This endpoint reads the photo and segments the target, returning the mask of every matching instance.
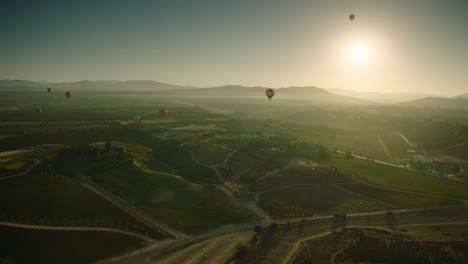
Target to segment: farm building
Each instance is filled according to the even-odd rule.
[[[106,142],[95,142],[97,143],[92,143],[87,146],[92,150],[97,151],[106,151]]]
[[[126,149],[125,145],[121,144],[106,142],[99,142],[95,143],[92,143],[87,146],[92,150],[95,151],[103,152],[108,150],[114,152],[124,153],[126,150]]]
[[[127,150],[126,149],[125,145],[121,144],[112,144],[111,150],[115,152],[123,153]]]

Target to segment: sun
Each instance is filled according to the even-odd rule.
[[[369,54],[368,49],[366,46],[360,45],[356,45],[351,47],[351,54],[354,59],[359,60],[363,60],[367,58]]]
[[[371,42],[364,40],[354,40],[347,44],[348,45],[346,49],[347,59],[351,64],[356,65],[366,65],[372,63],[372,62],[374,58],[375,49]]]

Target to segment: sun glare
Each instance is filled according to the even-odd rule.
[[[356,41],[351,41],[348,45],[346,51],[347,56],[346,56],[350,63],[354,65],[358,64],[362,64],[363,65],[371,63],[373,60],[374,53],[375,51],[373,46],[369,41],[359,40],[354,40]]]

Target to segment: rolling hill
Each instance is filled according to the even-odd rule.
[[[467,99],[468,97],[468,93],[463,93],[465,94],[461,94],[453,97],[454,98],[463,98]]]
[[[398,104],[402,106],[422,107],[435,108],[458,109],[463,109],[468,110],[468,98],[451,98],[431,97],[428,97],[424,98],[418,99],[411,101]]]
[[[277,101],[282,100],[300,100],[304,101],[329,104],[333,103],[354,104],[372,104],[374,103],[351,97],[343,96],[328,92],[323,89],[315,87],[287,87],[275,89],[275,95],[273,100]],[[253,87],[248,87],[237,85],[224,85],[226,86],[186,90],[169,90],[158,92],[161,94],[167,95],[186,96],[213,97],[230,97],[256,99],[265,99],[265,91],[269,87],[261,87],[257,86]]]
[[[330,88],[325,90],[335,94],[341,95],[358,98],[364,100],[372,101],[382,103],[400,103],[427,97],[432,96],[428,94],[414,93],[407,93],[373,92],[358,91],[342,89],[334,88]]]

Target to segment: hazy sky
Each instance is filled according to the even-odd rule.
[[[338,1],[334,0],[312,1],[249,0],[143,1],[94,0],[90,1],[12,1],[2,1],[0,11],[0,79],[20,79],[61,81],[151,79],[170,83],[201,86],[232,84],[278,87],[287,86],[310,86],[384,92],[417,92],[451,94],[468,92],[468,1],[464,0]],[[351,23],[347,16],[352,13],[357,16]]]

